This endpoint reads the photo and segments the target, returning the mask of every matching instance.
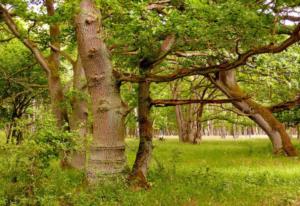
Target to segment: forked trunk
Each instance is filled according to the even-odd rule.
[[[95,178],[97,173],[104,174],[113,174],[122,172],[124,170],[126,161],[125,158],[125,142],[124,144],[125,128],[124,122],[125,114],[125,107],[120,99],[119,87],[112,73],[112,67],[106,47],[101,38],[100,14],[99,9],[97,9],[93,0],[82,0],[80,4],[80,12],[76,17],[76,31],[77,35],[78,49],[87,80],[88,84],[88,88],[92,101],[93,129],[93,140],[90,147],[90,152],[87,169],[90,178]]]
[[[297,155],[297,151],[293,146],[289,137],[285,129],[284,125],[277,120],[268,109],[250,99],[245,99],[245,100],[233,102],[233,105],[242,112],[244,113],[261,127],[269,137],[273,145],[274,153],[279,153],[283,150],[289,156],[293,156]],[[219,72],[218,79],[214,82],[228,97],[233,98],[243,98],[247,96],[240,88],[236,81],[234,69],[229,71],[225,71]]]

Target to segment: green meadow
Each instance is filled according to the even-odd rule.
[[[154,141],[154,152],[148,177],[151,186],[149,190],[134,188],[128,185],[126,179],[121,178],[116,181],[115,177],[111,177],[114,181],[106,180],[100,181],[95,185],[87,185],[84,180],[83,174],[72,170],[62,170],[59,165],[58,160],[52,160],[48,167],[35,171],[36,176],[29,175],[31,161],[24,157],[15,158],[11,148],[8,154],[1,150],[1,166],[0,189],[1,205],[91,205],[129,205],[146,206],[175,205],[189,206],[200,205],[240,206],[273,205],[297,205],[300,193],[300,159],[273,155],[269,140],[258,140],[218,141],[204,141],[199,145],[181,144],[176,140]],[[126,143],[129,167],[132,166],[138,143],[136,139],[128,139]],[[19,180],[14,182],[11,175],[16,175]],[[28,194],[27,188],[31,188],[33,195]],[[299,148],[299,143],[295,141],[295,145]],[[13,160],[20,163],[12,164]],[[26,154],[26,149],[22,151]]]

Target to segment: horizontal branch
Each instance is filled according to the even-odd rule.
[[[160,107],[173,106],[179,105],[196,104],[218,104],[231,103],[237,101],[241,101],[245,99],[247,99],[250,97],[244,97],[246,98],[241,98],[223,99],[189,99],[185,100],[171,99],[162,99],[152,100],[150,104],[156,107]]]
[[[298,95],[294,100],[288,101],[274,105],[268,108],[271,112],[275,113],[283,111],[290,110],[300,105],[300,95]]]

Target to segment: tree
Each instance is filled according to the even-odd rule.
[[[76,17],[76,30],[79,54],[84,68],[89,90],[92,100],[93,130],[93,141],[90,150],[90,157],[88,165],[88,172],[91,177],[95,177],[98,172],[112,174],[122,172],[125,167],[125,147],[124,142],[125,136],[125,128],[124,121],[126,114],[126,108],[120,97],[119,90],[119,84],[114,77],[111,62],[104,43],[98,36],[102,33],[100,14],[92,0],[82,0],[80,4],[80,12]]]
[[[152,120],[150,114],[150,106],[172,106],[189,104],[226,103],[233,101],[235,105],[247,104],[257,105],[245,95],[233,95],[238,86],[233,79],[234,75],[233,70],[245,65],[256,56],[268,53],[272,54],[282,52],[300,40],[298,19],[292,26],[286,26],[283,21],[291,18],[283,15],[284,8],[294,8],[294,2],[278,2],[269,4],[263,1],[253,2],[238,1],[234,0],[217,2],[187,1],[161,1],[155,2],[141,1],[104,1],[82,0],[80,5],[60,1],[55,12],[53,0],[46,1],[47,17],[52,21],[46,22],[50,27],[50,34],[45,47],[50,49],[50,55],[48,60],[42,50],[32,42],[33,37],[22,33],[21,26],[17,25],[14,15],[2,2],[0,6],[0,14],[12,34],[21,41],[35,56],[40,65],[47,72],[49,85],[55,85],[54,89],[49,87],[58,123],[65,122],[69,123],[69,115],[64,107],[57,107],[65,98],[60,81],[61,77],[58,73],[60,62],[58,57],[62,56],[60,34],[59,19],[56,11],[62,12],[64,7],[70,4],[71,16],[75,15],[76,39],[73,31],[68,34],[77,40],[79,57],[77,63],[81,61],[87,81],[87,85],[91,100],[93,127],[93,139],[88,167],[88,171],[91,177],[95,177],[97,172],[104,173],[118,173],[124,170],[125,161],[124,146],[124,120],[128,111],[120,96],[120,87],[122,83],[127,82],[139,84],[138,97],[138,118],[141,137],[139,149],[133,170],[133,176],[140,175],[145,178],[152,150]],[[227,86],[229,99],[151,99],[151,83],[166,83],[187,77],[193,78],[199,75],[206,76],[215,84],[223,81],[219,76],[224,76],[225,87],[229,81],[234,87]],[[291,144],[284,134],[284,128],[279,128],[284,143],[285,151],[290,155],[295,154]],[[82,109],[78,118],[86,123],[86,115]],[[72,30],[75,25],[72,21],[71,26],[64,24],[66,28]],[[269,111],[267,117],[277,122]],[[28,20],[28,15],[21,15],[23,21]],[[26,1],[16,1],[24,5],[28,5]],[[96,8],[99,4],[101,12]],[[43,22],[39,28],[43,30]],[[83,72],[74,72],[75,75]],[[281,141],[277,136],[276,140]],[[281,144],[274,144],[276,147]]]

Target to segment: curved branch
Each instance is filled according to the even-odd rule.
[[[46,59],[43,55],[42,53],[32,41],[27,37],[22,36],[19,30],[19,29],[9,13],[1,3],[0,6],[0,17],[2,17],[3,18],[5,23],[8,27],[11,33],[17,38],[29,49],[30,49],[36,58],[38,62],[48,75],[50,73],[50,69],[48,65],[48,63]]]

